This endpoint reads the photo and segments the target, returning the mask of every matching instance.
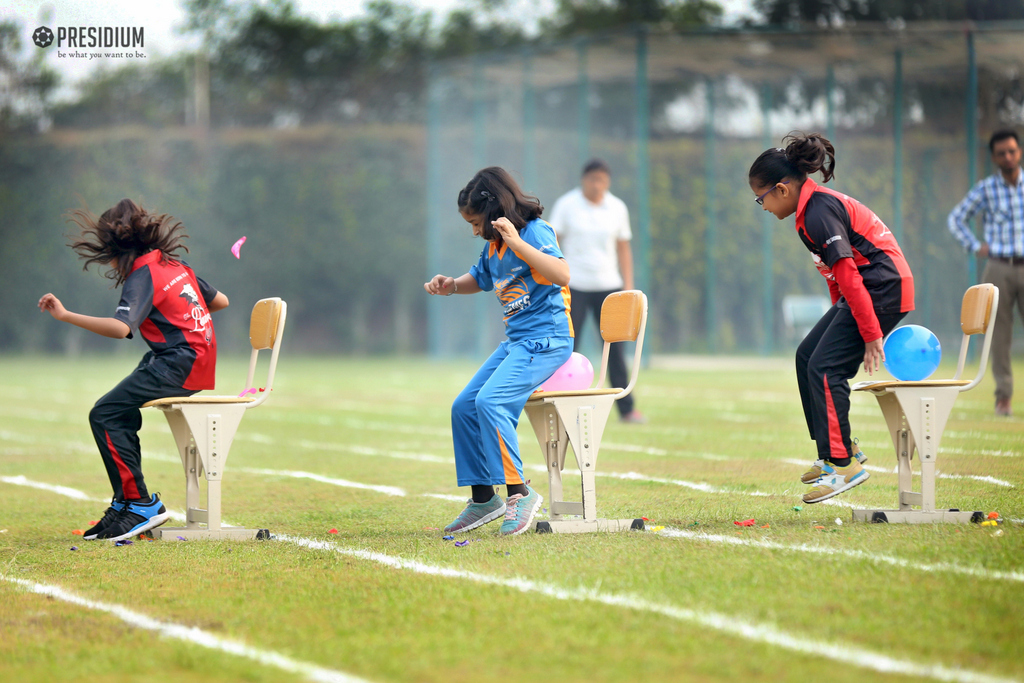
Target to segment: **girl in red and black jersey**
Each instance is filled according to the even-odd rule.
[[[786,147],[769,149],[756,158],[747,175],[756,202],[781,220],[795,214],[796,233],[811,253],[816,267],[827,280],[833,305],[799,345],[796,356],[797,379],[809,432],[817,445],[818,459],[801,480],[815,485],[802,499],[807,503],[818,503],[864,482],[869,475],[856,459],[852,459],[849,420],[849,379],[855,375],[861,362],[870,375],[884,358],[883,339],[915,305],[912,273],[892,233],[870,209],[851,197],[819,185],[807,175],[820,171],[825,183],[834,177],[835,158],[833,145],[820,134],[792,134],[785,139]]]
[[[97,218],[83,210],[70,211],[70,219],[81,228],[81,235],[69,245],[85,260],[85,268],[94,262],[109,267],[106,276],[121,288],[121,298],[113,317],[92,317],[68,311],[54,294],[48,293],[39,300],[39,308],[60,320],[110,338],[124,339],[140,333],[150,348],[134,371],[95,404],[88,418],[113,489],[112,503],[100,521],[84,533],[84,539],[124,540],[164,523],[170,517],[157,495],[148,494],[141,470],[141,456],[138,432],[142,425],[141,406],[152,399],[191,395],[199,390],[215,388],[216,340],[210,314],[228,306],[228,298],[198,277],[187,264],[174,258],[175,252],[188,249],[181,243],[183,226],[170,215],[149,213],[127,198]]]

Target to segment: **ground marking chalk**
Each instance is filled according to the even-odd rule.
[[[865,650],[805,639],[785,633],[770,625],[753,623],[718,613],[698,611],[652,602],[638,596],[607,594],[584,588],[570,589],[543,584],[526,579],[493,576],[436,566],[365,550],[341,548],[332,543],[311,539],[277,535],[276,539],[312,549],[328,549],[342,554],[424,574],[465,579],[492,585],[500,585],[524,592],[535,592],[560,600],[588,601],[658,614],[683,621],[693,622],[740,637],[808,654],[821,656],[878,671],[933,678],[937,680],[967,683],[1013,683],[1013,680],[972,671],[903,661]],[[949,565],[924,565],[892,558],[899,566],[915,569],[931,567],[925,571],[954,571],[984,578],[1012,578],[1009,573]],[[83,492],[66,487],[39,483],[19,477],[0,477],[0,481],[43,489],[81,500],[92,499]],[[787,546],[792,550],[818,553],[826,549],[820,546]],[[863,553],[863,558],[871,560],[886,557]],[[350,678],[330,680],[359,680]],[[675,532],[681,535],[694,532]]]
[[[213,650],[229,653],[292,673],[302,675],[312,681],[323,683],[365,683],[366,679],[292,659],[284,655],[261,648],[252,647],[236,640],[227,639],[197,628],[158,620],[116,604],[94,601],[80,596],[58,586],[44,584],[0,574],[0,579],[20,586],[33,593],[43,595],[92,610],[106,612],[133,626]]]
[[[596,603],[656,614],[714,629],[730,635],[783,648],[804,654],[809,654],[880,672],[932,678],[937,680],[967,683],[1009,683],[1015,680],[963,669],[917,663],[893,658],[867,650],[803,638],[788,633],[769,624],[749,622],[736,617],[714,612],[706,612],[653,602],[639,596],[605,593],[589,588],[566,588],[521,578],[507,578],[433,565],[377,552],[339,547],[333,543],[310,539],[279,536],[277,539],[313,549],[330,550],[346,556],[375,562],[394,568],[428,575],[459,579],[508,588],[526,593],[537,593],[558,600]]]

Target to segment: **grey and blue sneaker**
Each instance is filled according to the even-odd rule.
[[[117,500],[116,498],[112,500],[110,505],[99,522],[85,532],[83,536],[83,540],[95,540],[100,532],[101,532],[113,522],[124,508],[125,504],[123,500]]]
[[[531,487],[527,486],[528,495],[516,494],[509,497],[506,502],[505,518],[500,529],[501,535],[519,535],[528,529],[543,500],[541,496]]]
[[[496,493],[487,503],[475,503],[472,498],[467,501],[467,506],[455,520],[444,528],[445,533],[465,532],[474,529],[497,519],[506,513],[506,505]]]
[[[97,534],[97,538],[107,540],[116,541],[128,539],[163,524],[171,517],[159,498],[159,494],[153,494],[148,502],[144,503],[137,501],[133,502],[125,501],[125,506],[111,523],[104,529]]]

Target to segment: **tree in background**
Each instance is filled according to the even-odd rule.
[[[810,23],[826,26],[837,26],[859,22],[960,21],[964,20],[981,21],[1024,20],[1024,0],[755,0],[755,7],[763,15],[765,22],[771,25],[787,25],[803,23]]]
[[[14,131],[38,130],[48,125],[47,112],[48,100],[57,82],[56,73],[43,66],[41,53],[30,61],[20,61],[17,56],[22,46],[20,37],[22,29],[15,21],[0,22],[0,135]]]

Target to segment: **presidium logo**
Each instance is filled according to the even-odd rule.
[[[38,47],[43,48],[48,47],[53,41],[54,35],[51,29],[42,25],[36,29],[33,34],[33,41]]]
[[[58,48],[76,48],[73,52],[58,52],[58,57],[68,57],[93,59],[102,57],[117,58],[146,57],[144,53],[137,51],[111,52],[80,52],[77,48],[126,48],[144,47],[144,27],[133,27],[57,26],[56,33],[48,26],[40,26],[33,31],[32,40],[40,48],[48,48],[55,40]]]

